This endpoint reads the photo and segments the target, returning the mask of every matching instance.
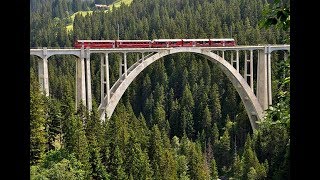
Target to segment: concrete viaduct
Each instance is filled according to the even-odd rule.
[[[87,48],[75,49],[71,48],[67,49],[49,49],[45,48],[39,49],[31,49],[29,54],[40,57],[38,64],[39,81],[42,92],[49,97],[48,60],[49,57],[55,55],[73,55],[77,57],[76,66],[76,106],[81,102],[90,110],[92,110],[91,75],[90,68],[90,54],[97,53],[101,54],[101,102],[98,109],[101,120],[105,120],[106,116],[110,118],[115,108],[125,91],[134,79],[147,67],[154,62],[166,56],[171,54],[189,52],[198,54],[206,58],[219,66],[224,73],[232,83],[240,96],[249,117],[251,125],[253,129],[257,129],[257,122],[263,119],[265,110],[272,104],[271,77],[271,53],[274,51],[283,51],[285,59],[290,51],[290,45],[259,45],[257,46],[212,47],[189,47],[167,48],[126,48],[104,49],[91,49]],[[119,53],[123,55],[120,62],[119,74],[119,78],[110,89],[109,73],[109,60],[108,55],[111,53]],[[127,53],[137,53],[137,61],[131,67],[127,68]],[[257,52],[256,61],[257,78],[256,93],[254,93],[254,58],[253,54],[255,50]],[[244,53],[244,70],[243,75],[240,74],[239,63],[240,65],[240,53]],[[229,59],[225,58],[226,51],[229,51]]]

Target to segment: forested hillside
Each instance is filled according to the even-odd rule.
[[[188,53],[166,56],[150,66],[135,79],[121,99],[110,120],[100,123],[96,111],[87,112],[83,106],[75,110],[75,58],[70,56],[55,56],[49,58],[49,77],[50,97],[46,98],[40,93],[37,77],[37,58],[31,56],[30,122],[31,134],[30,151],[31,179],[49,178],[62,179],[213,179],[221,178],[250,179],[289,179],[289,144],[288,111],[281,111],[288,114],[278,114],[271,110],[268,118],[280,123],[269,122],[261,125],[261,130],[253,133],[246,112],[239,96],[231,83],[217,66],[200,56]],[[285,31],[280,28],[261,28],[262,12],[267,4],[264,0],[135,0],[128,7],[124,4],[110,12],[96,11],[91,1],[69,0],[31,0],[31,18],[30,47],[71,47],[76,39],[117,39],[117,24],[120,28],[120,39],[192,38],[234,38],[239,45],[273,44],[289,43],[289,31]],[[274,54],[272,67],[273,91],[275,103],[287,110],[288,101],[286,94],[279,96],[279,91],[288,93],[288,84],[283,84],[284,75],[288,77],[288,70],[283,68],[282,56]],[[96,110],[100,102],[100,60],[98,55],[92,55],[91,60],[93,103],[93,109]],[[110,54],[110,66],[111,84],[118,79],[119,62],[120,58],[119,54]],[[77,11],[94,9],[92,14],[84,16],[76,15],[73,23],[73,31],[67,33],[66,26],[69,22],[67,17]],[[135,63],[136,57],[128,55],[128,65]]]

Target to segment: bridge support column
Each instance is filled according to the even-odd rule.
[[[250,64],[250,86],[252,90],[253,91],[254,91],[253,78],[253,50],[250,50],[250,62],[249,60]]]
[[[79,58],[76,62],[76,87],[77,85],[76,94],[76,109],[79,107],[80,103],[81,101],[83,105],[86,106],[86,93],[85,76],[85,71],[84,54],[84,50],[85,49],[81,48],[80,59]]]
[[[139,54],[138,52],[136,55],[136,61],[137,63],[139,61],[140,63],[139,59],[140,61]]]
[[[127,58],[126,53],[123,53],[123,58],[121,58],[119,68],[119,76],[120,80],[122,79],[122,75],[124,74],[124,78],[128,77],[127,76]]]
[[[239,50],[236,50],[236,68],[239,73]]]
[[[244,53],[245,51],[244,62],[244,72],[243,76],[246,82],[248,82],[247,77],[247,52],[245,49]]]
[[[271,105],[272,105],[272,82],[271,75],[272,77],[271,70],[271,55],[270,46],[267,46],[267,52],[268,68],[268,104]]]
[[[239,53],[237,49],[236,51],[236,59],[234,59],[234,53],[235,52],[231,51],[231,64],[239,73]]]
[[[127,74],[128,76],[127,71],[127,55],[128,54],[124,53],[124,59],[123,57],[124,63],[124,77],[127,78]]]
[[[231,59],[231,64],[234,68],[235,67],[234,64],[236,61],[234,60],[233,51],[230,51]]]
[[[105,55],[101,54],[101,101],[102,107],[104,107],[109,104],[110,98],[110,91],[109,74],[109,68],[108,53],[105,53]],[[101,117],[101,120],[105,121],[105,110]],[[106,97],[106,102],[105,99],[105,95]]]
[[[104,81],[105,85],[107,99],[106,104],[109,104],[110,96],[110,89],[109,74],[109,66],[108,53],[106,53],[105,56],[105,61],[104,68],[105,78],[106,80]]]
[[[225,54],[223,49],[222,54],[222,58],[225,59]]]
[[[105,105],[109,104],[110,96],[110,91],[109,74],[109,68],[108,53],[106,53],[104,57],[104,55],[101,55],[101,102],[104,106]],[[105,96],[107,96],[106,101],[104,101]]]
[[[253,91],[253,87],[254,89],[253,84],[253,52],[254,51],[250,50],[250,57],[248,60],[247,51],[245,51],[245,57],[244,72],[244,77],[246,81],[249,85],[252,91]],[[250,83],[248,83],[248,77],[250,77]],[[248,62],[249,64],[249,75],[248,72]]]
[[[144,55],[143,51],[142,54],[142,59],[141,57],[142,61],[140,62],[143,62],[145,58]]]
[[[100,83],[101,87],[100,96],[102,106],[105,106],[104,100],[105,88],[105,79],[104,75],[105,75],[104,71],[105,69],[104,56],[105,55],[101,54],[101,59],[100,63],[101,67],[100,72],[100,81],[101,85]]]
[[[38,75],[39,79],[40,89],[46,96],[49,96],[49,90],[48,73],[48,68],[47,51],[47,47],[43,48],[43,52],[44,58],[39,60],[38,63]]]
[[[119,79],[122,80],[123,68],[124,66],[122,56],[120,56],[119,67]]]
[[[90,50],[88,47],[86,50],[86,86],[87,84],[86,89],[87,97],[86,95],[87,103],[87,108],[89,111],[89,113],[92,109],[92,101],[91,84],[91,77],[90,60]]]
[[[262,109],[265,110],[268,108],[268,93],[267,74],[267,55],[266,51],[258,51],[258,58],[257,77],[257,93],[256,93],[258,100],[261,105]]]

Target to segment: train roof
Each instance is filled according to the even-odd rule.
[[[214,38],[209,40],[213,41],[234,41],[234,39],[232,38]]]
[[[79,42],[85,42],[83,43],[88,42],[114,42],[114,40],[76,40]]]
[[[209,39],[181,39],[184,41],[209,41]]]
[[[115,40],[118,42],[151,42],[151,40]]]
[[[181,41],[181,39],[155,39],[152,41],[161,42],[172,42]]]

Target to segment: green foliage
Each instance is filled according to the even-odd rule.
[[[43,162],[37,165],[34,165],[30,167],[31,171],[30,172],[30,179],[69,179],[73,180],[86,179],[85,176],[86,172],[81,162],[75,158],[74,154],[68,154],[66,150],[60,149],[62,150],[52,150],[47,153],[45,157]]]
[[[30,164],[33,165],[38,163],[41,162],[45,154],[47,141],[48,141],[48,136],[46,124],[47,123],[46,116],[45,96],[40,92],[40,87],[35,78],[35,76],[32,71],[31,74],[31,78],[30,83],[31,81],[30,90]]]
[[[232,173],[234,178],[237,179],[241,179],[243,175],[243,163],[240,158],[239,155],[236,154],[234,157],[234,161],[232,167]]]
[[[284,3],[279,0],[275,0],[272,4],[269,5],[269,3],[263,11],[264,19],[265,20],[261,21],[261,26],[268,28],[269,27],[275,25],[280,28],[284,29],[286,32],[290,27],[290,6],[288,2]]]
[[[217,167],[215,159],[212,159],[211,164],[211,179],[214,180],[218,179],[219,178],[218,173]]]

